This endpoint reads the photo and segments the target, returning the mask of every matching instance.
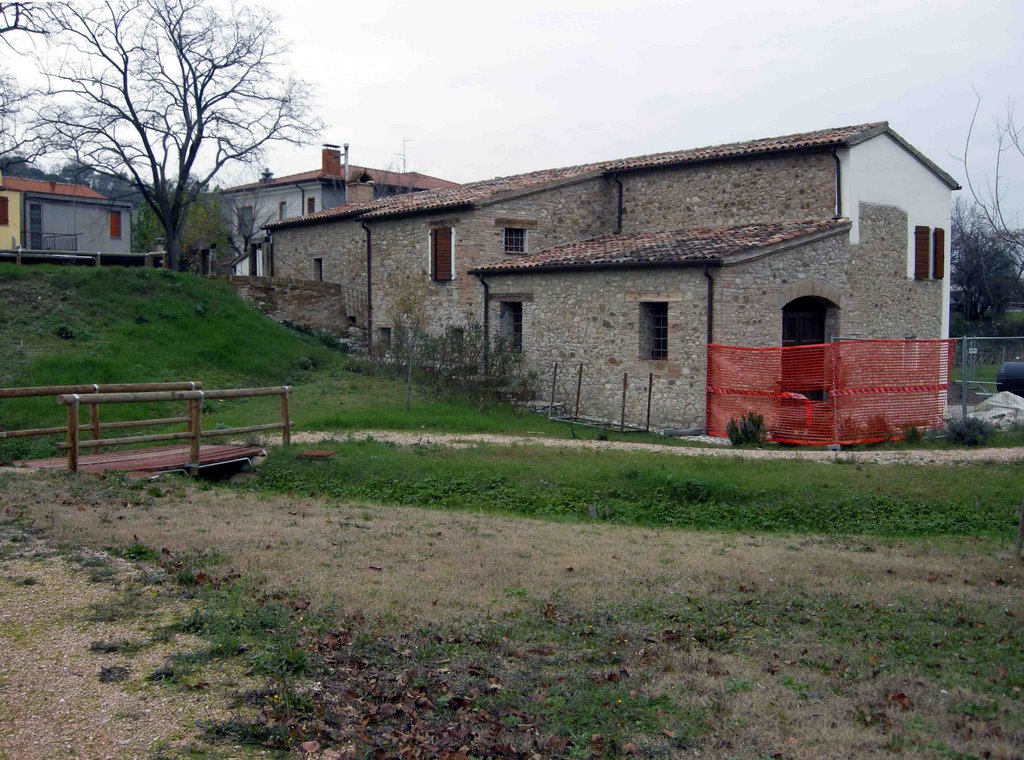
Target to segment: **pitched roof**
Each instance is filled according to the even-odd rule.
[[[17,177],[5,176],[0,183],[0,189],[83,198],[107,200],[106,196],[84,185],[58,182],[45,180],[26,179]]]
[[[577,269],[626,268],[652,266],[692,265],[725,263],[755,253],[763,253],[775,247],[802,239],[845,230],[851,224],[847,218],[791,221],[734,226],[692,228],[666,232],[647,232],[630,235],[611,234],[552,248],[533,255],[507,258],[499,263],[472,270],[471,274],[525,273]]]
[[[608,171],[627,171],[699,162],[840,146],[848,146],[888,131],[888,122],[876,122],[858,125],[826,129],[809,132],[706,147],[638,156],[611,162],[607,165]]]
[[[409,188],[415,191],[425,191],[459,186],[457,183],[416,172],[400,172],[350,165],[349,170],[350,179],[366,175],[377,184]],[[259,181],[225,188],[221,192],[234,193],[262,188],[282,186],[303,182],[312,182],[321,180],[343,182],[344,174],[328,174],[321,169],[317,169],[273,178],[266,182]]]
[[[887,122],[866,124],[689,150],[672,152],[544,170],[463,184],[457,187],[383,198],[367,204],[350,204],[268,225],[268,229],[279,229],[362,215],[368,219],[476,205],[499,198],[506,193],[520,192],[604,174],[712,160],[720,160],[849,144],[880,133],[888,128]]]
[[[883,121],[693,149],[675,151],[545,170],[469,183],[453,187],[384,198],[365,204],[351,204],[267,225],[268,230],[279,229],[359,216],[369,219],[464,207],[471,207],[500,200],[506,196],[597,176],[714,161],[729,160],[838,147],[849,147],[882,134],[888,134],[910,152],[951,188],[958,189],[956,181],[912,147]]]

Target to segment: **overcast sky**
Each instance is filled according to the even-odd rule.
[[[963,182],[962,153],[977,94],[982,98],[975,149],[979,175],[993,165],[992,123],[1016,97],[1024,122],[1024,4],[1018,0],[878,0],[754,2],[670,2],[654,0],[522,0],[507,3],[385,0],[331,5],[313,0],[274,3],[282,35],[291,40],[294,71],[315,85],[324,142],[350,143],[353,164],[393,167],[407,138],[407,168],[461,182],[536,169],[882,120]],[[315,168],[320,146],[273,148],[266,163],[278,175]],[[1011,166],[1013,207],[1024,209],[1024,161]]]

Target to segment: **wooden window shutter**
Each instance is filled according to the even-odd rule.
[[[944,278],[945,271],[945,233],[943,228],[935,228],[933,232],[933,277],[940,280]]]
[[[9,198],[5,196],[0,198],[0,225],[9,225]]]
[[[109,215],[110,229],[110,238],[121,238],[122,234],[121,215],[121,211],[111,211]]]
[[[452,256],[452,229],[448,227],[431,229],[431,254],[432,279],[439,281],[453,279],[451,260]]]
[[[914,277],[918,280],[923,280],[928,279],[929,275],[930,253],[931,253],[930,228],[926,226],[915,226],[915,238]]]

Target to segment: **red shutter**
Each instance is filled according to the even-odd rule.
[[[0,198],[0,225],[9,225],[9,197],[4,196]]]
[[[451,262],[452,256],[452,229],[448,227],[431,229],[431,255],[432,279],[440,281],[453,279]]]
[[[109,215],[110,235],[111,238],[121,238],[122,233],[121,218],[121,211],[111,211]]]
[[[933,232],[933,277],[940,280],[944,278],[945,270],[945,254],[944,229],[940,228],[935,228]]]
[[[918,280],[924,280],[929,278],[929,269],[931,248],[930,243],[930,228],[926,226],[915,226],[915,256],[914,277]]]

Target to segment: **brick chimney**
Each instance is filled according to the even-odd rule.
[[[338,177],[342,176],[341,154],[338,145],[324,144],[322,151],[322,172],[324,175]]]
[[[374,199],[374,183],[370,181],[368,182],[350,182],[346,184],[346,204],[362,204],[370,202]]]

